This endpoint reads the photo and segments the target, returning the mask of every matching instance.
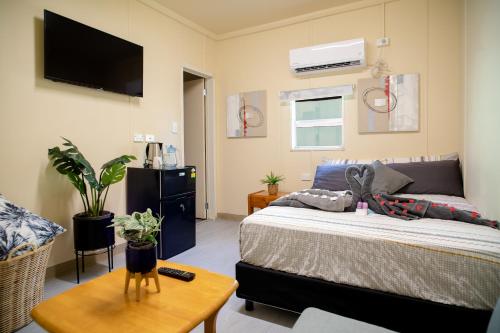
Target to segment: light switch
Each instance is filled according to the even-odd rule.
[[[143,134],[139,134],[137,133],[135,134],[134,134],[133,138],[133,142],[139,143],[144,142],[145,139]]]
[[[175,134],[179,133],[178,132],[178,124],[177,122],[173,122],[172,125],[172,127],[171,132]]]
[[[155,136],[152,134],[146,134],[145,139],[145,141],[149,143],[150,142],[155,142]]]
[[[312,179],[311,174],[309,173],[302,173],[301,176],[300,180],[301,179],[303,181],[311,181]]]

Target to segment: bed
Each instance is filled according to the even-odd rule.
[[[268,207],[249,216],[241,222],[240,243],[241,260],[236,266],[236,277],[240,284],[237,296],[246,300],[247,309],[251,309],[254,301],[298,312],[312,306],[402,332],[430,332],[435,331],[484,332],[493,308],[500,293],[500,231],[488,227],[453,221],[430,219],[406,221],[376,214],[361,216],[350,213],[338,213],[291,207]],[[458,209],[475,210],[463,197],[431,194],[401,194],[405,196],[447,204]]]

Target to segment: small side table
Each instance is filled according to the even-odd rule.
[[[271,195],[265,190],[261,190],[263,191],[260,191],[248,194],[248,215],[252,214],[254,212],[254,208],[266,208],[269,204],[271,202],[285,195],[290,194],[287,192],[279,192],[275,195]]]

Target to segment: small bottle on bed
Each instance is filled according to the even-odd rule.
[[[362,202],[362,211],[363,211],[362,215],[368,215],[368,203],[366,202]]]
[[[357,207],[355,213],[357,215],[363,215],[363,204],[360,200],[357,204]]]

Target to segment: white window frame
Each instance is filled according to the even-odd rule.
[[[290,106],[291,116],[291,151],[335,151],[344,150],[344,141],[345,137],[344,122],[344,96],[330,96],[327,98],[335,98],[339,97],[341,100],[341,118],[331,119],[307,120],[296,120],[296,103],[304,100],[292,100],[289,102]],[[303,146],[297,147],[296,140],[296,128],[313,127],[321,127],[323,126],[327,127],[334,126],[341,126],[342,130],[341,145],[335,146]]]

